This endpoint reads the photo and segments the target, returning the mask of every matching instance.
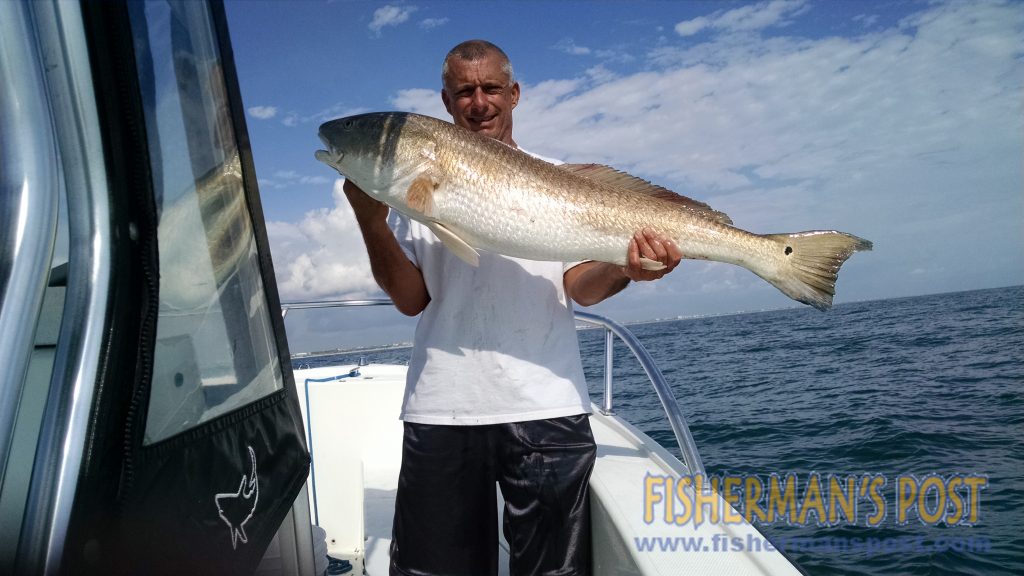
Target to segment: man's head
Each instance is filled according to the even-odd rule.
[[[519,102],[520,88],[514,78],[512,66],[506,54],[492,43],[482,40],[469,40],[454,47],[445,58],[442,70],[442,100],[447,110],[452,116],[455,124],[515,146],[512,136],[512,111]]]

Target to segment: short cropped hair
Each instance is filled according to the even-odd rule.
[[[475,39],[465,41],[452,48],[445,57],[442,67],[441,81],[443,87],[449,73],[449,61],[453,58],[458,58],[465,61],[471,61],[483,58],[490,54],[497,54],[502,61],[502,71],[508,75],[508,86],[512,86],[515,82],[514,71],[510,60],[504,51],[496,45],[485,40]]]

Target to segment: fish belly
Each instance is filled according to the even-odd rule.
[[[630,234],[613,230],[598,230],[581,225],[575,219],[573,205],[546,195],[500,188],[487,194],[476,190],[444,194],[445,198],[437,203],[435,218],[475,248],[526,259],[569,262],[583,260],[596,260],[625,264]]]

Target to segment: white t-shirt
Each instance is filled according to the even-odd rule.
[[[478,268],[467,264],[446,248],[426,226],[393,210],[388,221],[408,258],[421,270],[431,299],[417,325],[401,414],[403,421],[427,424],[482,425],[561,417],[591,412],[590,401],[581,363],[571,304],[564,293],[562,263],[525,260],[482,251]]]

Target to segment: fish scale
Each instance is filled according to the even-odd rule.
[[[593,165],[553,165],[494,140],[441,120],[412,113],[382,112],[342,118],[321,124],[319,136],[328,148],[315,155],[374,198],[427,225],[449,249],[472,266],[477,263],[479,249],[526,259],[561,261],[595,260],[625,266],[631,237],[646,227],[674,240],[685,258],[724,262],[747,268],[795,300],[823,310],[831,307],[839,267],[856,251],[872,249],[871,242],[843,232],[828,230],[759,235],[732,226],[728,217],[704,204],[608,167]],[[661,264],[647,260],[644,267],[658,268]]]

